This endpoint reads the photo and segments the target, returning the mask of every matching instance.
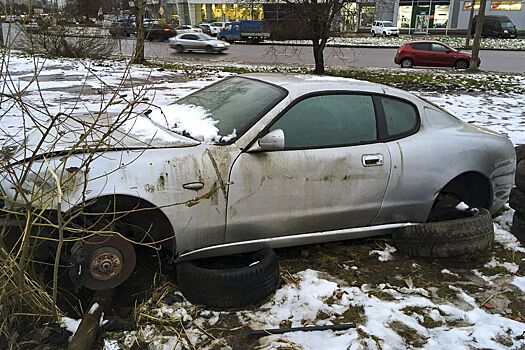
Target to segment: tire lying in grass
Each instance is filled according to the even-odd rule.
[[[511,189],[511,190],[509,198],[509,204],[511,208],[523,215],[525,215],[525,192],[521,190],[516,187],[515,187]]]
[[[515,212],[513,218],[513,222],[511,230],[511,233],[521,242],[525,243],[525,215]]]
[[[409,226],[403,228],[393,234],[394,243],[398,251],[413,257],[446,258],[476,253],[485,250],[490,247],[494,239],[494,231],[492,219],[489,210],[483,209],[473,209],[465,211],[454,210],[453,216],[449,216],[447,221],[432,222]]]
[[[194,303],[219,308],[235,308],[259,302],[274,292],[279,283],[279,267],[277,255],[272,249],[264,249],[256,252],[184,262],[177,265],[177,277],[179,287],[187,299]]]
[[[515,183],[518,188],[523,191],[525,191],[525,161],[520,161],[517,166],[516,170],[515,179]]]

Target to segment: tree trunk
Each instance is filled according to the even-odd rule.
[[[323,52],[326,44],[324,39],[320,40],[320,41],[320,43],[318,39],[313,40],[313,50],[315,65],[314,74],[319,75],[321,75],[325,74],[324,57],[324,56]]]
[[[479,50],[481,38],[483,27],[483,21],[485,12],[486,0],[481,0],[476,25],[476,30],[473,42],[471,59],[470,63],[469,70],[473,70],[477,68],[477,62],[479,55]]]
[[[136,3],[137,8],[136,25],[136,42],[135,46],[134,53],[130,62],[132,64],[141,64],[145,62],[144,46],[145,44],[144,25],[143,27],[144,20],[145,4],[145,0],[137,0]]]

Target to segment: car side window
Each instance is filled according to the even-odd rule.
[[[449,51],[449,49],[443,45],[435,43],[432,43],[432,51],[441,52],[445,52]]]
[[[416,110],[414,106],[404,101],[392,98],[385,97],[381,97],[381,104],[383,108],[387,128],[388,136],[393,137],[408,133],[416,128],[418,124],[418,118]]]
[[[367,95],[339,94],[335,95],[325,95],[310,97],[293,105],[269,130],[283,129],[285,137],[285,149],[298,149],[340,146],[372,142],[376,140],[377,136],[375,112],[372,97]]]
[[[199,37],[198,36],[193,34],[188,34],[190,35],[186,35],[185,38],[185,39],[192,40],[199,40]]]
[[[413,43],[411,45],[413,49],[418,50],[430,51],[430,44],[428,43]]]

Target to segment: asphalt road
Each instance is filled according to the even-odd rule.
[[[314,65],[312,47],[301,46],[259,45],[233,44],[225,53],[219,54],[193,53],[178,53],[168,47],[167,42],[146,42],[145,52],[146,58],[158,58],[187,63],[237,63],[279,65]],[[324,52],[326,67],[367,67],[390,68],[399,67],[392,62],[397,49],[391,48],[339,48],[327,47]],[[480,56],[482,63],[480,68],[485,71],[506,72],[525,72],[525,51],[514,51],[480,50]],[[134,44],[134,39],[122,39],[115,45],[116,51],[126,55],[130,55]]]

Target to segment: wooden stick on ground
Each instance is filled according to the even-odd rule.
[[[89,309],[84,315],[82,320],[67,349],[70,350],[89,350],[93,348],[93,344],[96,338],[97,332],[99,328],[101,317],[105,310],[109,309],[112,300],[114,289],[96,291],[90,305]]]

